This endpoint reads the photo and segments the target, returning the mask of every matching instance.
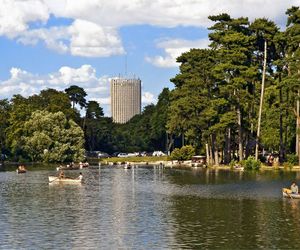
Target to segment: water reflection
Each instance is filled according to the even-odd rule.
[[[150,168],[115,169],[101,166],[100,168],[82,170],[86,182],[81,185],[60,184],[48,186],[48,175],[56,174],[54,170],[40,170],[30,171],[24,175],[18,175],[14,172],[0,172],[0,209],[2,213],[0,220],[0,248],[5,249],[71,249],[121,249],[136,248],[140,249],[193,248],[251,249],[262,248],[298,248],[300,244],[299,238],[300,232],[300,200],[282,199],[280,190],[284,186],[289,185],[291,180],[299,178],[296,172],[269,171],[265,172],[246,172],[200,169],[186,170],[164,169],[160,167]],[[77,176],[79,172],[69,171],[68,176]]]

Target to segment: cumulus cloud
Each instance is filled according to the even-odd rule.
[[[49,10],[47,5],[41,0],[29,0],[25,1],[15,0],[1,0],[0,5],[0,35],[4,35],[10,38],[14,38],[19,34],[25,31],[29,28],[29,24],[32,22],[40,22],[45,24],[49,17]]]
[[[164,52],[165,56],[161,56],[147,57],[145,58],[147,62],[149,62],[158,67],[162,67],[166,68],[171,67],[178,67],[178,63],[176,62],[176,58],[182,54],[184,52],[188,51],[192,48],[207,48],[209,43],[209,39],[200,39],[192,41],[179,39],[175,39],[171,40],[167,40],[157,43],[157,47],[164,50]]]
[[[299,0],[291,0],[287,1],[277,0],[242,0],[244,1],[230,0],[226,1],[222,0],[124,0],[112,0],[108,1],[98,0],[78,0],[74,1],[66,0],[1,0],[0,9],[0,35],[7,36],[8,38],[15,39],[25,44],[35,44],[39,41],[43,41],[49,49],[53,49],[62,53],[69,53],[73,55],[91,57],[102,57],[114,55],[123,54],[124,50],[118,32],[120,27],[131,25],[138,25],[143,24],[164,27],[190,26],[207,28],[210,24],[206,16],[217,14],[224,12],[228,13],[234,17],[247,16],[252,19],[259,17],[267,17],[275,21],[281,26],[285,26],[285,10],[293,5],[299,5]],[[46,25],[51,16],[59,18],[67,18],[73,20],[72,24],[61,27],[50,27]],[[154,59],[159,64],[171,65],[171,58],[164,57]],[[39,28],[32,28],[30,24],[39,24]]]
[[[113,55],[124,54],[125,52],[118,34],[115,29],[107,27],[104,28],[94,23],[82,20],[75,20],[69,27],[52,27],[48,29],[43,28],[25,31],[17,37],[17,41],[26,45],[35,45],[40,41],[44,42],[47,47],[61,53],[69,53],[76,56],[93,57],[105,57]]]
[[[62,91],[72,85],[76,85],[83,88],[88,93],[87,99],[98,101],[103,108],[108,116],[109,114],[110,106],[110,78],[107,76],[103,76],[97,77],[96,69],[89,65],[83,65],[78,68],[72,68],[66,66],[62,67],[56,72],[44,75],[35,74],[18,68],[11,68],[10,73],[10,78],[1,82],[0,83],[1,92],[0,99],[12,97],[15,94],[20,94],[23,96],[27,97],[34,94],[38,94],[42,89],[53,88]],[[156,100],[153,94],[149,92],[142,92],[142,104],[156,103]]]
[[[142,102],[145,106],[146,105],[153,103],[153,104],[156,103],[156,99],[152,93],[148,92],[143,92],[142,97]]]
[[[94,23],[82,20],[76,20],[72,25],[69,30],[71,37],[70,49],[72,55],[75,55],[91,57],[104,57],[114,55],[123,54],[124,52],[121,41],[115,29],[108,27],[102,27]]]
[[[14,94],[20,94],[26,97],[33,94],[38,94],[42,90],[48,88],[52,88],[63,91],[66,88],[72,85],[77,85],[84,88],[88,95],[88,100],[93,100],[97,99],[100,103],[100,104],[106,104],[106,101],[102,103],[101,99],[105,100],[109,94],[109,77],[105,76],[99,77],[96,76],[96,70],[90,65],[83,65],[78,68],[65,67],[67,66],[62,67],[56,72],[44,75],[34,74],[18,68],[12,68],[10,71],[10,78],[4,81],[0,82],[1,92],[0,98],[10,98]]]
[[[235,17],[243,16],[247,16],[252,19],[259,17],[266,17],[280,21],[283,16],[286,9],[293,5],[299,5],[299,0],[291,0],[287,1],[277,0],[244,0],[240,1],[234,0],[230,0],[226,1],[222,0],[131,0],[112,0],[108,1],[98,0],[78,0],[74,1],[64,0],[43,0],[52,13],[58,16],[68,17],[76,19],[84,19],[101,25],[119,27],[128,25],[145,24],[155,25],[165,27],[174,27],[179,25],[190,26],[206,27],[210,24],[207,18],[210,15],[218,14],[225,11]]]

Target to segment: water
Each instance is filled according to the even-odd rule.
[[[0,172],[0,249],[189,249],[194,248],[217,249],[271,249],[293,249],[300,248],[300,201],[281,198],[281,188],[290,185],[291,180],[300,179],[299,173],[275,171],[259,172],[242,172],[203,170],[184,170],[149,168],[128,169],[103,167],[100,169],[86,169],[82,171],[86,181],[84,184],[48,184],[48,176],[56,174],[54,170],[38,169],[19,175],[12,171]],[[80,171],[66,171],[67,176],[76,177]]]

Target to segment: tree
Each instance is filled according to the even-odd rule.
[[[29,120],[24,123],[24,127],[25,135],[21,138],[23,143],[22,147],[25,153],[28,154],[33,161],[54,162],[77,161],[83,160],[84,156],[84,135],[82,130],[73,120],[67,120],[65,116],[62,112],[52,113],[45,111],[34,111]]]
[[[243,159],[244,152],[243,139],[243,132],[246,128],[245,123],[243,118],[249,106],[248,104],[251,100],[251,89],[253,89],[251,79],[255,74],[256,68],[251,66],[252,48],[253,39],[250,35],[248,19],[243,17],[235,19],[231,18],[227,13],[214,16],[209,16],[210,20],[216,23],[208,29],[214,31],[208,35],[211,41],[210,47],[216,51],[216,64],[212,69],[217,85],[222,96],[230,102],[232,109],[236,114],[236,119],[238,143],[238,152],[239,160]]]
[[[168,138],[169,138],[167,134],[166,127],[168,115],[169,106],[170,102],[170,91],[168,88],[164,88],[158,97],[158,101],[155,107],[155,110],[150,121],[151,125],[151,136],[154,148],[157,150],[162,150],[162,151],[166,150],[168,151],[171,149],[169,148],[172,143],[170,140],[170,143]]]
[[[286,53],[287,68],[288,74],[285,78],[284,83],[288,86],[291,91],[292,96],[291,100],[295,100],[296,106],[292,102],[293,107],[292,108],[296,118],[296,133],[295,131],[296,139],[296,153],[299,158],[299,166],[300,164],[300,145],[299,147],[300,142],[299,138],[300,120],[300,100],[299,102],[300,96],[300,60],[299,62],[300,54],[300,11],[299,7],[291,7],[285,12],[288,16],[286,35],[287,42]]]
[[[269,66],[267,71],[272,72],[272,68],[273,66],[272,62],[276,59],[276,51],[274,41],[275,36],[279,30],[275,23],[264,18],[260,18],[262,19],[257,19],[250,25],[250,29],[254,35],[255,39],[254,48],[255,61],[257,61],[261,70],[262,68],[261,87],[260,101],[259,108],[258,119],[256,140],[255,155],[255,159],[258,160],[258,152],[260,135],[261,125],[261,121],[263,104],[265,87],[265,83],[267,67],[267,62]]]
[[[89,119],[98,119],[104,115],[102,107],[100,107],[99,103],[95,101],[89,101],[87,104],[86,114],[86,118]]]
[[[202,137],[202,133],[201,131],[209,125],[206,121],[210,119],[206,116],[202,116],[202,112],[209,106],[208,103],[215,92],[214,85],[214,79],[212,75],[211,70],[214,64],[214,52],[210,50],[192,49],[188,52],[184,53],[179,57],[177,58],[177,62],[181,62],[180,69],[180,73],[174,78],[170,80],[175,84],[175,89],[170,94],[170,106],[168,110],[168,114],[167,129],[168,133],[173,134],[177,136],[181,135],[182,137],[187,139],[187,142],[199,148],[201,147]]]
[[[7,99],[3,99],[1,100],[0,101],[0,159],[1,161],[3,151],[6,150],[6,129],[8,128],[9,124],[8,120],[10,108],[10,105]]]
[[[82,108],[86,107],[87,103],[85,98],[87,95],[83,88],[80,87],[75,85],[73,85],[66,89],[65,90],[65,91],[68,95],[71,102],[72,102],[72,106],[74,110],[75,108],[75,104],[80,104],[78,105]]]

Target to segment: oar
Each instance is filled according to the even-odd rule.
[[[284,192],[287,194],[289,198],[293,199],[293,197],[289,194],[291,193],[287,193],[289,192],[285,189],[284,188]]]

